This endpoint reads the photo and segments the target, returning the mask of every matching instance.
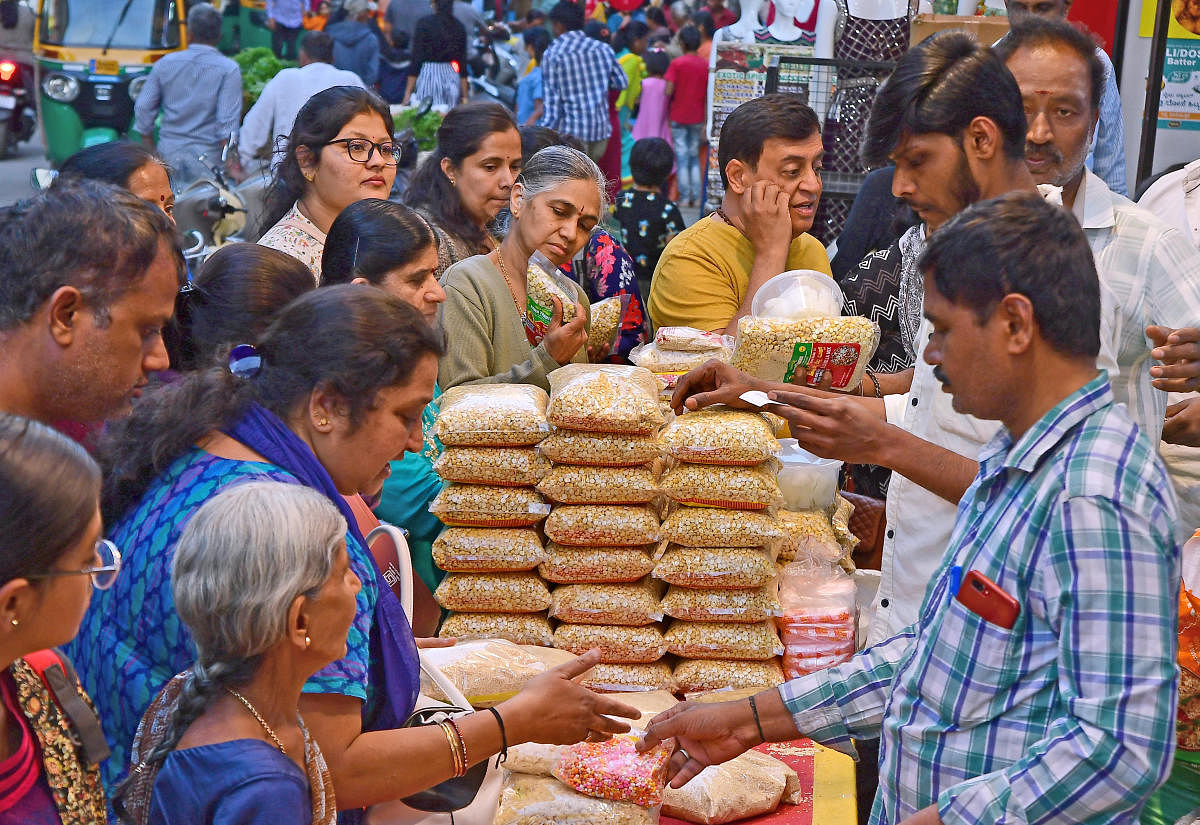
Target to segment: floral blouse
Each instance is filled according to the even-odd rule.
[[[321,263],[326,235],[311,221],[300,212],[296,203],[287,213],[258,240],[259,244],[285,253],[299,260],[309,267],[319,285],[321,274]]]

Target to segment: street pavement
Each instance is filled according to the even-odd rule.
[[[31,172],[36,167],[48,167],[49,163],[45,157],[40,133],[36,133],[29,142],[21,143],[16,151],[11,156],[0,161],[0,206],[8,205],[32,194],[34,190],[30,181]]]

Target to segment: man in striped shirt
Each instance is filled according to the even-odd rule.
[[[1175,615],[1179,576],[1175,498],[1154,445],[1115,402],[1104,373],[1098,371],[1100,288],[1088,243],[1074,218],[1033,193],[1015,192],[968,207],[933,235],[920,264],[925,277],[925,313],[934,330],[925,354],[957,411],[1004,425],[980,454],[979,473],[961,501],[946,556],[930,583],[916,623],[846,663],[758,694],[752,700],[714,705],[681,705],[651,720],[643,747],[673,736],[679,748],[672,762],[677,787],[709,764],[724,761],[764,740],[781,741],[804,735],[847,750],[852,738],[880,737],[880,781],[871,818],[874,823],[1132,823],[1172,762],[1176,700]],[[983,606],[966,606],[979,573],[1016,601],[1010,625],[988,607],[1003,606],[997,589]],[[805,409],[829,401],[785,390],[772,393],[788,406],[772,408],[797,424]]]

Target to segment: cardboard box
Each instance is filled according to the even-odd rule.
[[[1003,16],[965,16],[930,14],[918,14],[911,22],[911,43],[915,44],[940,31],[951,29],[960,29],[972,34],[983,46],[990,46],[1009,31],[1009,19]]]

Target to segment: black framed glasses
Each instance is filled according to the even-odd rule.
[[[370,161],[377,149],[386,165],[395,166],[400,162],[403,152],[401,145],[391,141],[376,143],[370,140],[362,138],[342,138],[328,141],[326,145],[339,144],[344,144],[347,154],[352,161],[364,164]]]
[[[98,590],[107,590],[114,584],[121,568],[122,562],[122,555],[114,543],[106,539],[102,539],[97,542],[95,549],[95,558],[96,562],[94,566],[77,570],[53,570],[37,574],[31,574],[24,577],[32,580],[65,576],[82,575],[89,575],[92,580],[93,587]]]

